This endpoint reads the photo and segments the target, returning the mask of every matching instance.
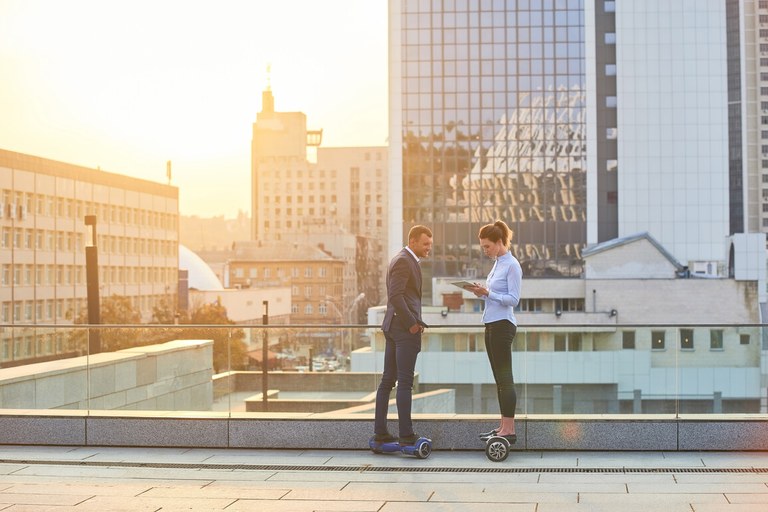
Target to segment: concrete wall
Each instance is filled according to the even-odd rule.
[[[144,410],[199,411],[210,410],[213,402],[212,365],[213,342],[209,340],[178,340],[160,344],[133,348],[119,351],[0,369],[0,409],[71,409],[112,410],[125,409]]]
[[[281,414],[251,413],[243,414],[209,413],[185,414],[174,417],[167,414],[149,415],[126,412],[101,416],[85,411],[62,411],[55,414],[24,411],[1,411],[0,416],[0,444],[83,446],[101,446],[298,449],[368,449],[368,440],[373,431],[373,415],[303,414]],[[764,415],[715,415],[685,416],[663,415],[546,415],[538,416],[530,415],[517,417],[518,440],[512,450],[687,451],[768,451],[768,422]],[[431,437],[435,450],[481,450],[485,448],[476,435],[499,422],[497,415],[414,415],[415,432]],[[397,432],[396,418],[391,417],[390,431]]]

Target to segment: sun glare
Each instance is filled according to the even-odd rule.
[[[271,63],[271,85],[279,111],[305,111],[310,128],[324,128],[324,146],[384,145],[387,131],[386,2],[361,2],[357,0],[210,1],[185,0],[106,2],[99,0],[6,0],[0,3],[0,62],[4,78],[0,86],[0,108],[6,113],[0,126],[2,148],[164,182],[166,160],[173,160],[174,184],[180,187],[182,214],[235,216],[238,209],[249,210],[250,152],[251,127],[261,106],[261,91],[267,84],[267,65]],[[221,198],[211,197],[211,186],[220,188]]]

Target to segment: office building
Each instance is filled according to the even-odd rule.
[[[734,248],[737,278],[709,278],[692,274],[649,234],[645,233],[593,245],[584,250],[585,272],[583,279],[557,278],[523,278],[524,295],[515,314],[519,325],[513,344],[512,360],[520,414],[577,413],[765,413],[767,381],[759,300],[760,273],[765,269],[765,256],[754,259],[764,242],[759,235],[735,235],[729,240]],[[421,392],[454,389],[457,413],[498,413],[497,390],[485,350],[481,300],[451,284],[451,278],[433,278],[432,305],[425,308],[424,320],[431,327],[424,333],[417,368]],[[386,340],[379,329],[370,329],[371,346],[352,354],[352,372],[381,371]],[[369,309],[369,324],[380,324],[385,307]]]
[[[501,0],[417,2],[389,1],[390,24],[390,191],[402,183],[402,197],[391,197],[390,252],[399,244],[410,225],[418,221],[432,226],[437,242],[425,275],[486,275],[491,263],[482,260],[475,238],[480,225],[501,218],[514,230],[513,251],[520,260],[526,276],[577,277],[583,274],[583,247],[647,231],[690,271],[723,277],[728,272],[728,235],[765,231],[768,197],[760,176],[768,150],[757,159],[757,129],[758,73],[766,59],[758,60],[760,33],[768,37],[768,11],[764,2],[728,0]]]
[[[172,186],[0,149],[0,321],[4,324],[71,324],[87,310],[85,246],[91,243],[91,230],[84,222],[85,215],[95,215],[99,271],[99,294],[102,299],[112,295],[126,296],[144,321],[152,319],[152,308],[162,303],[175,304],[178,277],[178,189]],[[84,348],[67,346],[68,333],[63,329],[42,331],[5,329],[0,336],[0,364],[8,365],[54,358]]]
[[[338,317],[328,302],[342,297],[342,277],[345,265],[343,260],[334,257],[314,246],[285,241],[259,242],[261,241],[236,242],[233,253],[226,266],[229,286],[237,288],[264,288],[287,287],[291,288],[290,305],[291,303],[290,322],[296,324],[310,324],[337,323]]]
[[[268,87],[262,94],[262,107],[253,126],[252,165],[252,239],[264,242],[280,240],[304,243],[310,239],[317,245],[326,240],[324,248],[346,262],[340,299],[344,311],[351,306],[357,296],[363,292],[371,302],[378,297],[377,288],[383,289],[383,270],[387,261],[386,240],[388,218],[387,147],[320,147],[323,130],[308,130],[304,112],[276,112],[272,92]],[[308,151],[317,156],[315,161],[309,161]],[[368,251],[364,254],[356,254],[356,247]]]

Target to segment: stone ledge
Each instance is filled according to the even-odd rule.
[[[286,449],[365,449],[372,430],[372,414],[248,413],[228,414],[224,413],[109,411],[102,412],[5,410],[0,412],[0,444],[87,446],[184,447]],[[712,415],[708,416],[636,415],[521,415],[517,422],[518,442],[512,448],[516,450],[682,451],[768,451],[768,415]],[[494,415],[416,414],[414,418],[415,431],[432,438],[435,450],[479,450],[484,447],[476,435],[493,427],[498,420]],[[390,432],[397,433],[396,417],[392,417]]]

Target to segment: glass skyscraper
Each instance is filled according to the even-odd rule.
[[[760,190],[756,151],[756,124],[756,45],[753,27],[768,19],[767,2],[719,0],[390,0],[390,192],[391,220],[401,211],[402,219],[389,228],[389,249],[394,252],[413,223],[430,225],[436,235],[433,255],[424,265],[428,276],[484,276],[492,263],[480,254],[476,236],[480,226],[502,218],[513,230],[512,250],[521,263],[526,277],[579,277],[583,270],[582,250],[585,246],[647,232],[690,270],[723,277],[730,235],[767,229],[757,223],[758,205],[768,212],[768,193]]]
[[[484,276],[492,263],[480,254],[476,236],[480,226],[502,218],[513,230],[512,248],[527,276],[579,276],[582,269],[580,251],[586,240],[586,92],[585,32],[583,0],[483,0],[399,1],[390,2],[391,63],[392,137],[402,137],[402,233],[418,222],[433,228],[436,244],[427,267],[434,276]]]

